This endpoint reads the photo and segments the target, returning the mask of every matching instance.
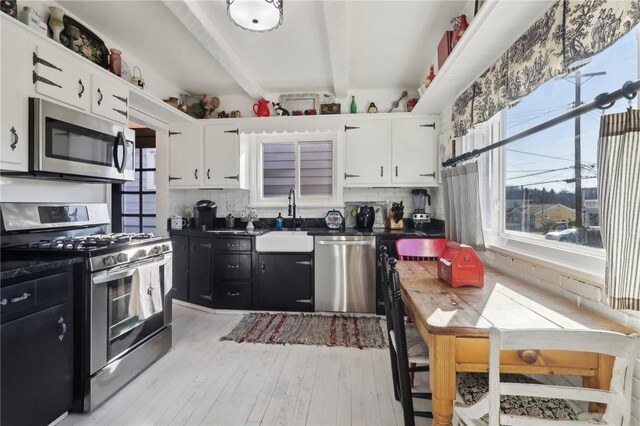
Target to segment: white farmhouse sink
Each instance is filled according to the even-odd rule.
[[[309,252],[313,251],[314,241],[312,236],[307,235],[307,231],[272,231],[255,237],[256,245],[256,250],[259,252]]]

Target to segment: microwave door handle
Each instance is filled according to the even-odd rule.
[[[114,145],[114,154],[115,166],[119,173],[124,173],[126,166],[128,158],[127,146],[127,142],[124,136],[124,132],[119,132],[116,138],[116,142]],[[118,145],[122,144],[123,152],[123,159],[120,163],[118,152]]]

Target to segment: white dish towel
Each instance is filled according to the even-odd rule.
[[[139,320],[144,320],[157,313],[162,311],[162,289],[160,283],[160,275],[158,265],[142,265],[136,269],[133,277],[132,288],[132,292],[130,302],[132,312],[137,312]]]

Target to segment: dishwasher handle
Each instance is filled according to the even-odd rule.
[[[370,246],[374,244],[372,241],[358,241],[338,240],[321,240],[316,242],[320,245],[340,245],[361,246]]]

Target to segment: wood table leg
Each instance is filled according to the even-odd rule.
[[[600,354],[598,358],[598,364],[597,375],[594,377],[587,377],[583,378],[583,386],[605,390],[609,390],[610,384],[611,382],[613,366],[616,358],[608,355]],[[594,403],[589,403],[589,412],[604,412],[606,408],[606,404]]]
[[[453,410],[453,404],[456,397],[455,345],[455,337],[446,335],[429,335],[428,341],[430,360],[430,385],[432,392],[432,398],[433,426],[448,426],[452,425]]]

